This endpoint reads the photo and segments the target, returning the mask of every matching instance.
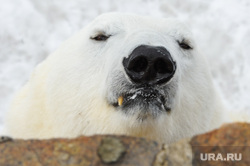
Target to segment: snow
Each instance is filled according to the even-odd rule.
[[[36,0],[0,0],[0,95],[0,134],[3,127],[3,121],[12,98],[15,93],[27,80],[35,66],[44,59],[47,55],[58,47],[60,43],[79,30],[99,14],[112,11],[129,12],[160,17],[175,17],[187,24],[190,28],[203,54],[207,56],[210,64],[215,82],[220,91],[229,111],[243,112],[250,114],[250,104],[249,100],[250,96],[250,49],[249,45],[250,41],[250,0],[185,0],[132,0],[107,0],[103,1],[97,0],[79,0],[71,1],[63,0],[59,1],[47,0],[40,1]]]

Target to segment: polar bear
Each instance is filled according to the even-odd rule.
[[[148,138],[161,142],[169,143],[207,131],[220,126],[221,122],[223,106],[214,86],[206,59],[199,51],[190,33],[185,26],[174,19],[166,18],[153,18],[131,14],[109,13],[99,16],[82,30],[64,43],[35,69],[30,79],[18,93],[13,102],[6,121],[8,134],[16,138],[35,138],[76,137],[80,135],[107,134],[118,134]]]

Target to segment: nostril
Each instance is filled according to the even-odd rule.
[[[146,69],[148,65],[148,62],[146,58],[142,56],[139,56],[132,60],[128,67],[129,70],[131,71],[138,72],[136,73],[144,72]]]
[[[160,74],[172,73],[173,71],[173,67],[172,63],[168,62],[170,61],[166,61],[163,59],[159,59],[155,62],[154,67],[156,72]]]

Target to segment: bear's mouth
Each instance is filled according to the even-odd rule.
[[[131,92],[127,92],[120,94],[118,98],[117,97],[117,102],[113,104],[114,107],[119,108],[126,111],[134,108],[138,108],[143,111],[149,112],[153,111],[168,112],[172,109],[168,107],[167,108],[164,95],[159,92],[158,90],[151,88],[140,88]]]

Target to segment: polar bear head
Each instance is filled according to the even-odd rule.
[[[106,134],[122,134],[145,137],[169,143],[178,139],[209,130],[216,125],[214,119],[219,116],[220,102],[216,95],[205,58],[198,51],[191,34],[185,27],[174,19],[159,19],[127,14],[110,13],[101,15],[81,31],[64,43],[61,47],[38,66],[29,82],[21,92],[23,94],[29,94],[29,98],[16,99],[24,106],[16,104],[15,109],[25,110],[26,120],[19,123],[19,128],[22,123],[27,123],[26,126],[36,126],[31,131],[27,131],[31,137],[70,137],[79,135]]]

